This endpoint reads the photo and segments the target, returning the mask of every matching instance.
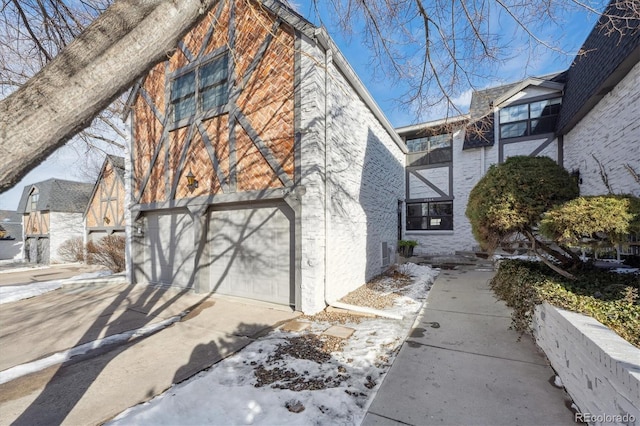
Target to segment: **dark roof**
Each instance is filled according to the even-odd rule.
[[[622,0],[612,0],[607,7],[603,15],[589,35],[568,71],[568,80],[565,87],[565,93],[557,127],[559,134],[566,134],[618,83],[622,80],[635,64],[640,63],[640,19],[624,6],[629,3]],[[610,16],[624,18],[613,21],[623,29],[614,30],[610,20]]]
[[[466,126],[463,145],[463,150],[482,147],[485,146],[493,146],[494,142],[494,127],[493,125],[494,121],[493,114],[488,114],[470,123]]]
[[[26,210],[30,192],[33,187],[37,188],[39,192],[39,197],[36,210],[43,211],[70,212],[82,213],[85,209],[93,189],[93,184],[80,182],[70,181],[53,178],[48,180],[25,186],[18,208],[18,213],[23,214],[27,212]]]
[[[7,210],[0,210],[0,225],[6,232],[8,237],[12,237],[18,240],[22,240],[22,219],[20,214],[15,211]]]
[[[122,157],[111,155],[107,155],[107,158],[111,163],[115,171],[120,178],[124,181],[125,167],[125,165],[124,158]]]
[[[485,146],[492,146],[495,144],[493,126],[494,120],[492,112],[495,100],[505,95],[511,90],[515,90],[518,86],[529,79],[524,79],[516,82],[481,90],[473,91],[469,111],[471,121],[466,128],[463,149],[468,149],[477,148]],[[566,78],[566,72],[560,72],[538,77],[538,79],[558,83],[564,83]]]

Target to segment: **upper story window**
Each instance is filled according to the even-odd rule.
[[[408,165],[412,166],[434,164],[452,161],[452,133],[442,133],[406,139],[407,148],[409,152],[408,159]]]
[[[529,103],[510,106],[501,109],[499,113],[500,121],[500,138],[511,138],[544,134],[554,132],[561,105],[561,98],[555,98],[553,99],[543,100]]]
[[[29,211],[33,212],[37,211],[37,205],[39,198],[39,193],[37,192],[32,192],[32,193],[29,198],[29,203],[30,201],[29,207],[30,207]]]
[[[223,106],[227,103],[228,95],[228,55],[225,53],[205,63],[200,64],[175,78],[171,84],[171,103],[173,107],[174,124],[178,125],[185,120],[194,116],[198,113],[211,111]]]

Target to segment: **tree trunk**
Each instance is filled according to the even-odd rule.
[[[76,39],[51,62],[19,89],[0,103],[0,194],[12,187],[27,173],[72,137],[90,124],[94,117],[156,64],[167,58],[180,40],[218,0],[117,0]]]
[[[549,250],[551,251],[550,255],[556,257],[559,255],[555,251],[546,245],[547,244],[542,243],[536,239],[532,232],[526,231],[525,230],[525,234],[530,241],[532,245],[533,250],[541,261],[551,269],[561,275],[571,280],[576,280],[575,276],[556,265],[555,265],[541,254],[540,254],[538,250],[538,246],[541,246],[545,251]]]

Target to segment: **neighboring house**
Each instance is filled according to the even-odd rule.
[[[58,250],[64,242],[75,237],[83,238],[84,232],[83,215],[93,188],[93,184],[55,179],[50,179],[45,181],[25,186],[17,211],[22,217],[24,244],[23,257],[25,261],[45,264],[65,262],[58,256]]]
[[[107,155],[95,184],[84,213],[84,218],[86,235],[85,242],[95,242],[108,235],[116,235],[125,236],[125,169],[124,158],[111,155]]]
[[[604,17],[588,37],[570,69],[565,72],[473,92],[469,115],[396,129],[410,150],[407,157],[406,238],[419,241],[415,254],[449,253],[474,249],[476,244],[465,212],[469,193],[492,164],[502,163],[508,157],[518,155],[545,156],[551,157],[575,175],[583,195],[605,194],[609,192],[640,194],[640,73],[640,24],[637,19],[627,22],[630,29],[625,32],[610,32]],[[624,15],[625,11],[612,4],[606,13]]]
[[[22,236],[22,217],[14,211],[4,210],[0,210],[0,234],[5,234],[0,236],[0,260],[19,259],[21,257],[23,241]]]
[[[131,268],[134,282],[173,286],[248,298],[289,306],[307,313],[317,312],[381,272],[394,261],[405,194],[404,172],[406,147],[323,28],[316,27],[278,1],[235,1],[220,2],[182,41],[170,59],[152,69],[138,85],[129,100],[132,134],[130,195],[132,199]]]

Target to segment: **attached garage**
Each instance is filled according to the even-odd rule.
[[[208,247],[209,251],[210,292],[253,299],[291,306],[295,305],[294,264],[294,212],[284,203],[271,203],[269,204],[255,204],[245,207],[213,208],[209,213]]]
[[[191,216],[185,208],[180,210],[167,210],[159,212],[149,212],[145,214],[147,228],[144,237],[144,253],[143,272],[147,282],[158,285],[171,285],[177,287],[191,287],[195,251],[193,226]]]

